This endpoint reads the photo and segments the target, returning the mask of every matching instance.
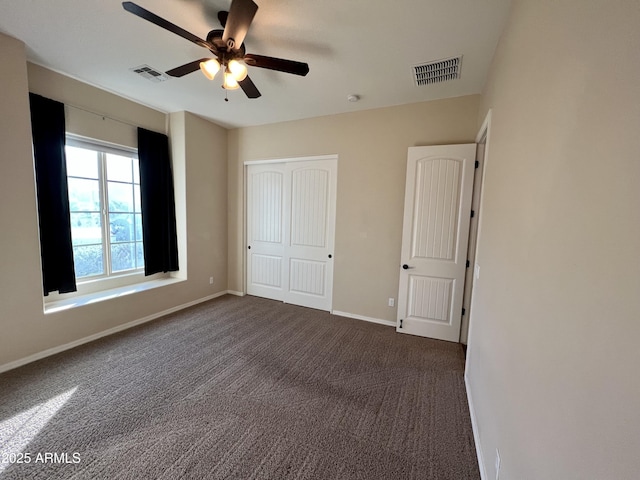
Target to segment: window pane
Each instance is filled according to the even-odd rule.
[[[108,182],[109,212],[134,212],[133,197],[133,184],[127,184]]]
[[[98,171],[97,152],[81,148],[66,146],[65,149],[66,157],[67,175],[70,176],[82,177],[96,179],[98,178]]]
[[[83,179],[69,178],[68,181],[69,199],[71,211],[100,211],[100,205],[99,182],[96,180],[87,180]]]
[[[119,243],[111,245],[111,258],[112,270],[113,272],[126,270],[135,269],[135,243]]]
[[[142,223],[139,178],[139,160],[126,151],[110,153],[98,146],[83,145],[83,147],[66,146],[66,156],[71,216],[71,228],[76,274],[77,279],[123,273],[144,267],[144,251],[142,241]],[[109,255],[105,258],[106,249],[109,249]],[[108,217],[104,219],[106,209]]]
[[[137,242],[136,245],[136,263],[138,268],[140,268],[144,267],[144,252],[143,245],[141,242]]]
[[[103,274],[104,269],[103,262],[103,253],[101,245],[93,245],[91,246],[78,246],[73,248],[74,254],[74,262],[76,278],[79,278]]]
[[[107,180],[114,181],[132,182],[132,158],[111,154],[106,154],[107,164]]]
[[[135,240],[140,241],[144,240],[143,239],[142,224],[142,215],[140,214],[136,214],[135,217]]]
[[[110,242],[127,242],[135,240],[134,233],[135,235],[134,226],[134,214],[117,214],[109,213],[110,231]]]
[[[70,213],[72,241],[73,245],[92,244],[101,244],[102,240],[101,215],[98,213]]]

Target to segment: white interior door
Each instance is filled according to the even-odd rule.
[[[247,165],[247,293],[309,307],[330,311],[332,307],[333,267],[337,171],[337,157],[314,160],[292,160],[280,163],[256,164]]]
[[[286,263],[285,256],[285,192],[285,164],[268,164],[264,165],[250,165],[247,170],[247,237],[248,243],[247,266],[247,293],[254,295],[280,300],[284,299],[286,277],[285,272]]]
[[[476,146],[472,144],[409,148],[407,166],[401,261],[402,265],[398,299],[398,321],[396,330],[400,332],[459,342],[467,248]]]
[[[288,271],[287,291],[283,300],[289,303],[330,311],[332,304],[333,256],[334,240],[337,161],[333,160],[319,160],[317,161],[304,161],[288,163],[286,169],[290,187],[286,189],[285,200],[290,218],[286,225],[286,237],[288,241],[286,252]]]

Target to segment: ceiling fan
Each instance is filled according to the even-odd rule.
[[[122,3],[124,9],[133,14],[207,49],[214,54],[216,58],[202,58],[172,69],[166,72],[170,76],[181,77],[200,69],[209,80],[213,80],[219,70],[223,71],[223,88],[227,90],[242,89],[248,98],[257,98],[262,95],[247,74],[247,65],[303,76],[309,72],[309,67],[307,63],[247,53],[243,42],[249,28],[258,8],[257,4],[252,0],[232,0],[229,12],[223,11],[218,12],[218,18],[223,28],[211,30],[205,40],[189,32],[130,1],[126,1]]]

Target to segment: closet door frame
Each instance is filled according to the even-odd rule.
[[[244,223],[243,238],[244,258],[244,291],[249,294],[332,312],[333,268],[334,257],[337,185],[337,165],[338,155],[315,156],[247,161],[244,162]],[[284,224],[282,228],[283,232],[282,272],[281,289],[263,288],[252,281],[252,268],[254,257],[260,256],[265,245],[255,244],[255,238],[250,238],[252,227],[248,222],[253,222],[251,209],[252,193],[249,189],[254,178],[249,178],[250,170],[259,171],[264,169],[251,169],[252,166],[268,167],[274,163],[286,173],[283,183],[283,197],[281,217]],[[326,198],[326,238],[322,245],[315,245],[308,249],[310,258],[299,258],[300,249],[292,243],[292,212],[294,208],[291,198],[294,183],[292,173],[308,167],[312,173],[314,162],[326,168],[329,173]],[[308,272],[315,272],[321,269],[324,276],[322,292],[301,292],[290,288],[292,275],[300,275],[300,265],[309,264]],[[308,284],[317,290],[319,281]],[[296,267],[295,273],[292,264]]]

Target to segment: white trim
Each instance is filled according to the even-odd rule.
[[[281,163],[285,163],[303,161],[333,160],[338,160],[338,154],[330,154],[328,155],[308,156],[302,157],[280,158],[267,159],[259,160],[252,160],[244,161],[244,166],[251,165],[262,164]]]
[[[478,464],[481,476],[481,480],[488,480],[480,437],[479,428],[470,387],[468,374],[470,369],[470,363],[473,353],[473,309],[476,296],[472,294],[471,303],[469,307],[469,324],[467,338],[467,352],[465,364],[465,369],[464,380],[470,414]],[[482,168],[482,178],[481,191],[484,191],[486,178],[486,166],[489,155],[492,110],[489,109],[476,138],[476,143],[485,142],[484,158]],[[483,204],[485,195],[481,195],[480,200],[476,238],[476,249],[474,258],[477,263],[481,236]],[[474,273],[472,285],[472,292],[476,292],[476,278]]]
[[[396,328],[396,322],[387,320],[381,319],[355,314],[334,310],[331,313],[335,315],[355,319],[384,325]]]
[[[122,145],[67,132],[66,135],[66,145],[74,147],[103,151],[109,153],[121,156],[126,156],[137,159],[139,158],[137,148]]]
[[[475,143],[481,143],[484,137],[488,137],[488,133],[490,128],[492,112],[492,109],[489,109],[481,127],[480,128],[476,137]]]
[[[59,312],[65,310],[99,302],[136,293],[173,284],[185,281],[185,279],[172,277],[166,277],[125,285],[114,288],[67,296],[57,295],[51,300],[47,300],[45,296],[44,311],[45,315]]]
[[[475,411],[467,376],[465,371],[464,379],[471,421],[475,447],[476,447],[476,453],[480,472],[481,480],[488,480],[488,479],[484,463],[484,459],[480,442],[480,439]]]
[[[177,306],[168,309],[106,330],[62,345],[45,350],[18,360],[13,361],[0,366],[0,373],[8,371],[38,360],[45,358],[90,342],[119,332],[150,321],[203,302],[217,298],[231,292],[227,291],[223,291]]]
[[[475,267],[478,263],[478,259],[480,248],[482,230],[483,206],[486,197],[481,193],[485,191],[486,174],[487,170],[486,167],[489,156],[490,139],[491,129],[492,109],[490,108],[476,137],[476,142],[481,142],[484,140],[485,147],[482,165],[482,181],[480,187],[481,194],[480,196],[480,204],[478,208],[478,216],[474,257],[474,265],[471,267],[472,271],[468,273],[473,275],[471,292],[472,291],[471,302],[469,306],[467,337],[467,345],[468,349],[465,364],[465,372],[469,371],[469,363],[473,346],[471,343],[473,327],[473,315],[474,305],[476,297],[472,294],[477,291],[476,282]]]
[[[240,291],[227,290],[226,293],[232,295],[238,296],[241,297],[245,296],[245,293]]]

